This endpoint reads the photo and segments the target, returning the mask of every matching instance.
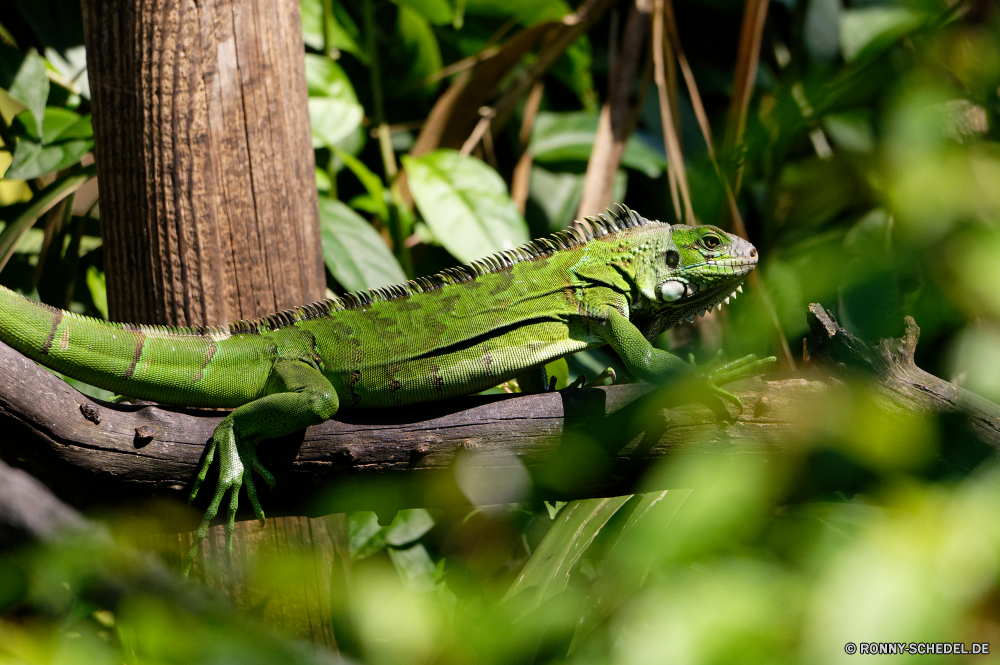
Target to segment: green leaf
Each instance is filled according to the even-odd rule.
[[[384,538],[384,529],[379,526],[376,512],[356,512],[348,514],[347,518],[348,528],[348,543],[352,560],[359,560],[378,552],[386,547],[386,542]]]
[[[63,198],[76,190],[97,174],[94,164],[86,167],[79,168],[57,180],[38,193],[20,215],[7,225],[0,234],[0,270],[6,264],[22,236],[35,222],[42,215],[58,203]]]
[[[305,59],[307,84],[309,96],[308,104],[314,148],[325,147],[330,148],[339,147],[349,152],[356,152],[355,148],[361,148],[354,135],[360,131],[365,109],[360,105],[352,84],[341,66],[329,57],[306,53]]]
[[[106,321],[109,318],[108,311],[106,287],[106,278],[105,273],[99,270],[94,264],[88,267],[86,274],[86,283],[95,307]]]
[[[527,226],[510,197],[502,178],[490,167],[478,160],[449,149],[440,149],[417,158],[404,155],[403,162],[408,174],[410,190],[423,217],[435,236],[452,255],[465,263],[501,250],[513,248],[528,241],[529,235]]]
[[[504,602],[523,593],[531,593],[530,598],[526,602],[527,607],[537,607],[550,598],[564,591],[569,581],[570,572],[601,530],[613,516],[633,495],[617,497],[574,501],[565,506],[504,597]]]
[[[75,139],[89,139],[93,137],[93,132],[90,115],[83,117],[71,110],[59,107],[45,107],[40,143],[45,144]],[[27,111],[23,111],[16,116],[12,125],[12,130],[16,136],[29,138],[35,142],[39,142],[39,135],[31,114]]]
[[[565,388],[569,382],[568,376],[569,376],[568,366],[565,358],[560,358],[547,364],[544,368],[550,381],[554,376],[557,380],[556,385],[556,389]]]
[[[536,119],[533,129],[529,147],[532,152],[534,160],[539,163],[551,163],[569,161],[581,161],[585,162],[589,159],[597,129],[598,117],[584,112],[569,112],[563,113],[541,112]],[[633,135],[629,140],[622,158],[622,166],[643,172],[648,178],[657,178],[666,167],[666,158],[662,153],[641,141],[637,136]]]
[[[330,41],[329,47],[350,53],[358,58],[363,64],[367,65],[369,61],[367,54],[358,43],[359,32],[356,25],[347,12],[340,6],[341,2],[333,2],[333,11],[328,20],[328,26]],[[303,40],[307,46],[317,51],[324,51],[324,40],[322,0],[301,0],[300,6]]]
[[[27,107],[34,119],[33,125],[37,136],[44,134],[42,125],[45,112],[45,106],[49,91],[49,81],[45,71],[45,61],[33,48],[26,56],[0,41],[0,88],[7,90],[10,96]]]
[[[400,283],[406,281],[403,271],[381,237],[369,223],[340,201],[321,196],[319,200],[319,207],[324,261],[338,282],[346,289],[354,291]]]
[[[331,191],[333,184],[331,179],[327,172],[317,167],[315,170],[315,179],[317,190],[320,194],[325,194]]]
[[[391,523],[385,530],[384,536],[388,544],[398,547],[414,542],[433,528],[435,521],[425,509],[408,509],[399,511]]]
[[[325,56],[306,53],[305,58],[305,65],[308,93],[309,97],[328,97],[356,103],[358,99],[353,86],[348,76],[341,66],[331,58]]]
[[[400,7],[400,15],[404,12],[412,15],[415,14],[429,22],[436,25],[450,25],[453,21],[455,10],[451,3],[446,0],[394,0],[392,1]]]
[[[523,24],[527,26],[546,21],[558,21],[573,11],[570,5],[563,0],[467,0],[465,10],[468,15],[501,18],[516,18]]]
[[[614,540],[604,560],[601,576],[584,606],[584,611],[578,622],[569,650],[571,654],[589,633],[638,592],[652,565],[652,558],[657,549],[650,544],[652,540],[660,541],[669,535],[667,528],[682,505],[691,494],[691,490],[680,489],[634,495],[637,503]]]
[[[332,148],[345,141],[360,127],[364,112],[360,104],[348,102],[339,99],[310,97],[308,101],[308,105],[314,148],[325,147]]]
[[[17,143],[11,164],[4,175],[4,179],[15,180],[29,180],[48,173],[64,169],[79,161],[87,153],[93,148],[94,142],[90,140],[72,140],[45,146],[22,137]]]
[[[849,62],[863,57],[867,57],[882,51],[903,36],[921,27],[928,18],[925,14],[905,7],[875,6],[844,10],[840,14],[840,43],[844,59]]]
[[[434,578],[436,570],[435,566],[426,550],[422,544],[418,544],[409,548],[403,549],[388,548],[387,552],[404,585],[414,592],[423,593],[434,591],[436,587]]]
[[[369,194],[375,212],[384,223],[389,223],[389,210],[386,201],[386,191],[381,178],[371,171],[365,164],[355,157],[338,148],[334,148],[334,153],[359,180]]]
[[[553,504],[547,501],[543,501],[545,506],[550,520],[554,521],[556,517],[560,511],[568,502],[562,501],[555,501]]]
[[[530,176],[529,193],[531,199],[544,213],[547,219],[548,229],[552,232],[564,229],[574,220],[582,196],[585,180],[584,174],[566,173],[554,173],[533,164]],[[627,172],[620,168],[616,173],[613,183],[612,202],[622,202],[627,188]]]
[[[406,80],[420,80],[440,70],[444,66],[438,41],[430,24],[423,16],[405,6],[401,6],[398,15],[397,31],[400,39],[409,52],[411,63]]]

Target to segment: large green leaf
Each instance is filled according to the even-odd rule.
[[[42,215],[97,174],[94,164],[74,170],[49,185],[32,198],[27,207],[11,222],[5,227],[0,235],[0,270],[5,265],[23,235],[35,222]]]
[[[541,112],[536,119],[532,132],[530,147],[535,161],[539,163],[550,163],[570,161],[588,161],[591,152],[598,123],[598,116],[583,112],[567,112],[563,113]],[[629,140],[622,158],[623,166],[640,171],[652,179],[658,177],[666,167],[666,158],[662,153],[646,144],[634,135]]]
[[[404,155],[403,164],[407,171],[409,187],[421,214],[435,236],[452,255],[465,263],[500,250],[516,247],[529,239],[528,228],[509,195],[502,179],[492,168],[478,160],[449,149],[440,149],[417,158]]]
[[[49,81],[45,71],[44,59],[33,49],[26,55],[0,41],[0,88],[7,90],[10,96],[27,107],[33,117],[36,136],[43,133],[42,125],[49,91]]]
[[[319,207],[324,260],[333,275],[344,288],[354,291],[400,283],[406,280],[403,271],[381,237],[370,224],[345,204],[340,201],[320,196]]]
[[[532,555],[505,596],[504,602],[525,593],[532,594],[525,602],[526,607],[536,607],[566,589],[571,571],[601,530],[621,507],[631,499],[632,495],[574,501],[564,507],[536,550]]]

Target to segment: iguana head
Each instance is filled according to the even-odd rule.
[[[684,320],[690,321],[735,296],[745,278],[757,264],[757,252],[753,244],[713,226],[672,225],[668,234],[658,233],[657,242],[651,243],[645,270],[639,275],[638,286],[647,301],[646,319],[650,319],[649,334],[655,334]]]

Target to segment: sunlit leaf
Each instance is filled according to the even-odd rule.
[[[66,140],[76,138],[92,138],[93,132],[89,117],[84,118],[73,111],[58,107],[46,107],[43,120],[41,136],[37,131],[33,117],[29,111],[23,111],[16,116],[11,130],[19,136],[24,136],[38,142],[40,136],[42,144],[49,144],[59,140]]]
[[[585,162],[589,159],[593,145],[598,123],[598,117],[584,112],[567,112],[563,113],[541,112],[535,120],[530,145],[534,160],[539,163],[554,163],[568,161],[580,161]],[[622,158],[622,165],[642,172],[650,178],[657,178],[666,167],[666,157],[634,135],[629,140]]]
[[[529,195],[533,203],[545,214],[549,231],[553,232],[567,228],[575,218],[583,192],[585,177],[583,173],[554,173],[537,166],[533,166],[530,175]],[[619,168],[615,175],[612,190],[612,202],[623,202],[628,182],[627,172]]]
[[[385,548],[384,529],[379,525],[376,513],[368,511],[351,513],[347,515],[348,535],[348,542],[352,560],[362,559]]]
[[[350,79],[339,63],[326,56],[306,53],[305,58],[305,68],[308,93],[310,97],[328,97],[358,103],[358,98]]]
[[[86,274],[86,283],[93,302],[95,307],[100,313],[104,319],[109,319],[108,310],[105,273],[100,270],[96,266],[92,265],[88,267]]]
[[[314,147],[334,147],[350,137],[360,125],[365,112],[360,104],[339,99],[311,97],[308,101],[308,107]]]
[[[555,522],[529,560],[505,596],[505,601],[524,593],[532,594],[527,606],[536,606],[566,589],[572,569],[602,529],[617,511],[631,499],[632,495],[618,497],[573,501],[563,508]]]
[[[425,548],[422,544],[417,544],[411,547],[404,549],[389,548],[387,552],[403,582],[410,590],[419,593],[429,592],[435,590],[435,566]]]
[[[371,225],[344,203],[327,197],[319,197],[319,207],[324,261],[338,282],[346,289],[352,291],[389,285],[404,282],[406,278],[400,266],[381,237]]]
[[[569,372],[567,363],[565,358],[561,358],[547,364],[545,368],[547,376],[550,381],[553,377],[557,379],[556,389],[565,388],[569,382]]]
[[[413,542],[428,532],[435,524],[434,520],[425,509],[406,509],[399,511],[389,526],[385,529],[385,539],[391,545],[398,547]]]
[[[901,6],[873,6],[844,10],[840,15],[840,37],[842,53],[846,61],[851,61],[860,57],[872,55],[884,49],[901,37],[920,27],[927,19],[926,15],[912,9]]]
[[[681,506],[691,494],[691,490],[682,489],[646,493],[635,496],[636,503],[608,550],[599,582],[593,589],[577,625],[570,648],[571,653],[589,633],[638,591],[646,577],[652,564],[656,541],[668,538],[670,534],[666,529]]]
[[[7,90],[11,97],[25,105],[33,117],[36,135],[41,135],[46,102],[49,92],[49,81],[45,71],[45,61],[33,48],[26,56],[0,40],[0,88]]]
[[[500,250],[512,248],[526,242],[529,238],[527,226],[510,197],[502,178],[489,166],[471,157],[461,155],[455,150],[440,149],[417,158],[403,156],[403,162],[409,177],[409,186],[422,216],[437,238],[449,252],[461,261],[468,262]]]

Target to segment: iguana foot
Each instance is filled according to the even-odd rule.
[[[232,537],[235,527],[235,518],[238,505],[240,488],[245,484],[248,497],[258,520],[263,524],[265,516],[258,498],[252,475],[253,471],[262,477],[269,487],[274,487],[275,477],[260,463],[254,444],[239,440],[234,431],[233,420],[231,414],[217,427],[209,444],[189,497],[189,503],[195,499],[217,453],[219,458],[219,479],[212,500],[194,537],[194,541],[184,563],[183,574],[187,575],[201,542],[206,536],[211,522],[216,516],[225,497],[229,492],[229,502],[226,526],[226,546],[228,554],[232,555]]]
[[[603,385],[604,381],[610,378],[612,382],[608,385],[614,385],[617,379],[617,375],[613,367],[608,367],[604,370],[590,382],[586,384],[586,387],[595,387]]]
[[[571,389],[588,388],[595,387],[603,384],[609,377],[613,386],[617,379],[616,371],[612,367],[608,367],[591,381],[587,382],[587,375],[582,373],[571,383],[566,387]]]
[[[706,368],[699,373],[711,395],[732,403],[737,409],[739,414],[742,414],[743,406],[738,396],[722,389],[718,384],[724,384],[753,374],[759,369],[776,362],[776,357],[772,356],[759,360],[755,354],[750,354],[744,357],[717,367]]]

